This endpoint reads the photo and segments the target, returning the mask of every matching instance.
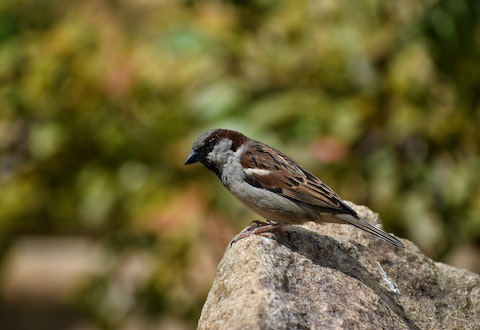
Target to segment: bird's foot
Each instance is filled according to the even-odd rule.
[[[251,235],[261,235],[266,237],[273,238],[275,234],[272,232],[274,231],[278,232],[283,238],[286,238],[286,233],[283,227],[285,225],[274,222],[270,220],[264,222],[257,220],[253,220],[250,225],[233,238],[231,242],[230,241],[230,246],[240,240],[250,236]]]

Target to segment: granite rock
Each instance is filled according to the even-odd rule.
[[[480,329],[480,275],[433,261],[427,257],[411,242],[404,239],[405,249],[397,248],[349,225],[310,223],[285,227],[284,235],[276,234],[269,237],[254,235],[239,241],[228,247],[220,264],[198,324],[198,329]],[[366,208],[349,203],[365,219],[377,224],[381,223],[378,215]]]

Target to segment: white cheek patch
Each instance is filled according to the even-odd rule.
[[[251,175],[253,174],[261,176],[266,176],[270,174],[271,172],[268,170],[264,169],[250,168],[246,168],[248,169],[244,169],[244,171],[247,175]]]

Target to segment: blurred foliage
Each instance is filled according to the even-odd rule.
[[[195,325],[217,264],[230,237],[255,217],[225,193],[215,177],[199,166],[185,169],[182,164],[196,135],[212,127],[234,128],[287,152],[318,175],[344,197],[379,212],[388,230],[414,241],[430,256],[440,261],[461,246],[480,246],[480,104],[480,3],[475,0],[373,1],[294,0],[272,1],[113,1],[3,0],[0,5],[0,240],[3,254],[20,234],[87,235],[103,239],[113,258],[102,276],[90,280],[74,299],[95,324],[103,328],[123,328],[133,318],[144,323],[175,319],[187,328]],[[127,271],[132,263],[143,271]]]

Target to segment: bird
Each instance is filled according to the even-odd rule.
[[[309,221],[320,223],[338,223],[352,225],[373,235],[397,247],[404,248],[403,243],[392,235],[363,219],[334,192],[331,188],[310,172],[304,169],[292,158],[262,142],[252,139],[237,131],[219,128],[209,130],[200,135],[193,143],[191,152],[185,161],[185,165],[200,163],[216,174],[226,189],[249,209],[266,219],[266,222],[256,221],[253,227],[241,232],[232,242],[239,240],[254,234],[263,235],[277,230],[282,231],[284,226],[289,225],[302,224]]]

